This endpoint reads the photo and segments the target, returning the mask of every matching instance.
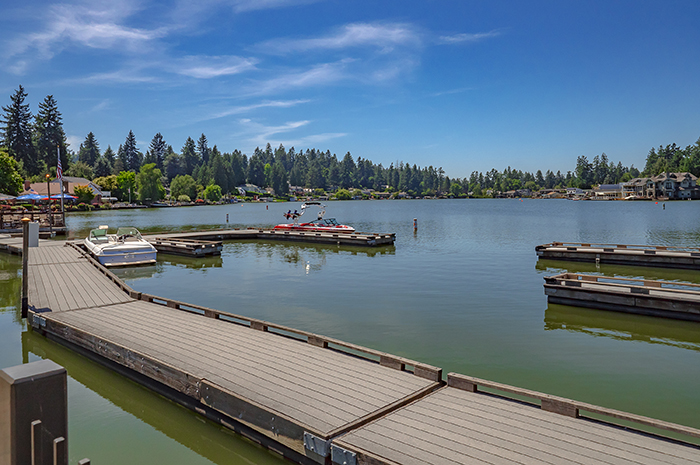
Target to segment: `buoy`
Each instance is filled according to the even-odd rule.
[[[229,215],[227,212],[226,217],[226,223],[229,223]]]
[[[266,210],[269,210],[269,206],[267,204],[266,206]]]
[[[414,218],[413,221],[414,231],[418,230],[417,229],[417,218]]]

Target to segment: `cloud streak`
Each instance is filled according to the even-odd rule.
[[[264,52],[274,54],[285,54],[318,50],[337,50],[355,47],[374,47],[385,53],[392,51],[397,46],[418,46],[421,42],[418,33],[408,24],[353,23],[343,26],[331,34],[322,37],[303,39],[276,39],[261,43],[256,48]]]
[[[201,79],[209,79],[224,76],[238,74],[255,69],[258,60],[251,58],[244,58],[236,56],[200,56],[187,56],[175,61],[177,65],[172,67],[172,71],[178,74]]]
[[[480,33],[462,33],[453,35],[441,36],[437,39],[436,43],[441,44],[475,43],[483,40],[491,38],[500,36],[502,33],[498,30],[488,31],[490,32]]]

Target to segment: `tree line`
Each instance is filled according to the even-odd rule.
[[[373,189],[377,191],[404,192],[414,196],[452,195],[456,196],[487,195],[488,191],[503,192],[521,189],[537,190],[570,187],[588,188],[597,184],[615,184],[641,175],[652,176],[665,171],[687,171],[700,176],[700,142],[682,149],[674,144],[649,151],[643,171],[610,161],[605,153],[596,156],[589,162],[587,156],[579,156],[574,170],[565,173],[539,170],[533,173],[508,167],[502,171],[494,169],[484,173],[476,171],[466,178],[449,178],[441,167],[413,165],[399,161],[386,166],[361,157],[354,158],[349,152],[340,158],[335,154],[314,148],[299,150],[282,146],[274,148],[268,143],[265,148],[256,148],[250,156],[239,151],[221,152],[202,133],[196,141],[189,136],[178,152],[159,133],[154,134],[144,154],[137,145],[135,134],[131,130],[115,152],[109,144],[103,152],[95,135],[90,131],[75,153],[67,145],[60,112],[53,96],[49,95],[39,105],[39,110],[34,117],[25,101],[28,93],[20,86],[10,98],[10,105],[1,107],[4,113],[1,128],[2,144],[23,177],[36,180],[47,173],[55,173],[57,151],[66,174],[91,179],[124,201],[129,192],[138,192],[141,199],[159,200],[165,193],[164,186],[170,188],[174,198],[184,195],[190,198],[197,196],[212,198],[236,191],[236,187],[247,183],[266,188],[271,186],[277,195],[288,194],[289,185],[331,191],[339,189]]]

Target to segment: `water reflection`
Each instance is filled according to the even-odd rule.
[[[394,255],[396,250],[394,246],[369,247],[353,246],[343,246],[327,244],[292,243],[288,242],[255,240],[226,241],[222,255],[229,257],[245,254],[251,254],[258,258],[264,258],[272,262],[283,262],[293,265],[303,267],[307,274],[312,271],[320,271],[326,264],[329,257],[333,255],[341,255],[374,257],[378,255]]]
[[[226,429],[211,422],[104,367],[81,356],[30,330],[22,333],[22,349],[23,363],[28,363],[31,353],[43,359],[49,359],[65,367],[70,377],[108,401],[117,408],[137,418],[206,459],[215,464],[278,464],[283,462],[264,449],[245,440]],[[88,435],[91,421],[104,421],[104,418],[91,418],[78,420],[74,418],[71,428],[72,442],[80,441],[81,436]],[[101,438],[103,442],[98,453],[107,457],[120,454],[121,445],[120,435],[116,434],[110,438]],[[98,458],[94,454],[90,456],[96,463]]]
[[[0,312],[14,312],[13,321],[22,325],[20,302],[22,285],[22,263],[20,258],[8,256],[3,256],[0,260]]]
[[[585,334],[595,337],[604,337],[626,341],[636,341],[669,346],[691,350],[700,351],[700,323],[680,321],[675,320],[584,308],[553,304],[548,304],[544,319],[544,330],[562,330]]]

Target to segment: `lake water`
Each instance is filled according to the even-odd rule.
[[[553,241],[700,246],[700,202],[644,202],[573,202],[561,200],[415,200],[328,202],[328,215],[361,231],[397,233],[395,247],[361,248],[252,241],[226,242],[221,257],[201,259],[182,258],[161,254],[156,266],[121,269],[116,273],[136,290],[269,321],[348,341],[462,373],[700,428],[700,324],[546,304],[542,277],[564,271],[598,273],[605,275],[700,282],[699,272],[536,260],[534,246]],[[129,381],[28,331],[19,319],[20,259],[0,254],[2,297],[0,301],[0,367],[48,357],[67,367],[69,376],[70,461],[88,457],[100,464],[144,463],[193,464],[283,463],[279,458]],[[134,226],[144,232],[206,228],[268,227],[283,221],[282,213],[298,204],[282,203],[117,211],[67,215],[72,237],[82,237],[99,224]],[[418,231],[413,231],[413,217],[418,219]]]

